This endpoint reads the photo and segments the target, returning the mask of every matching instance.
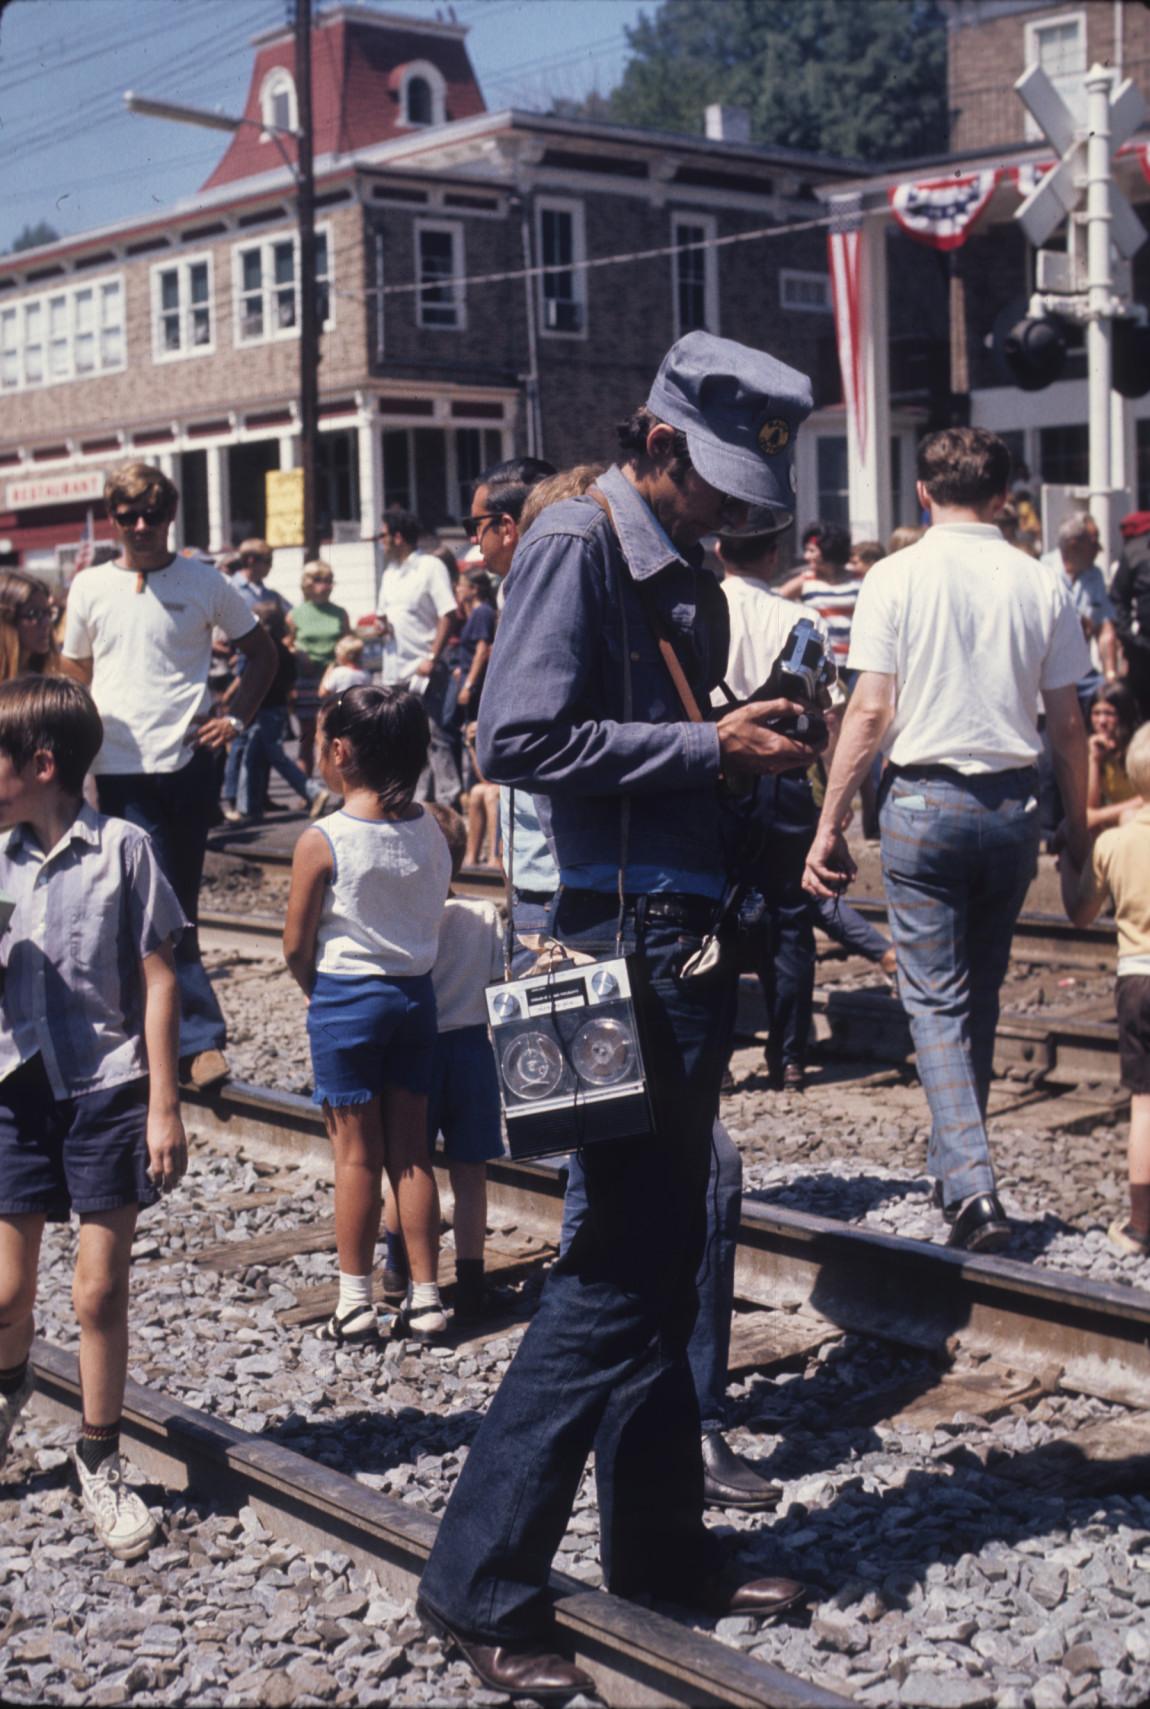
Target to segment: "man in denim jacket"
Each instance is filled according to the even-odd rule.
[[[807,378],[762,353],[697,331],[679,341],[664,360],[646,405],[619,432],[625,459],[599,479],[598,492],[544,510],[516,551],[479,717],[479,759],[488,778],[533,791],[561,871],[555,936],[584,952],[612,954],[616,942],[623,801],[629,802],[622,935],[644,987],[646,1069],[655,1115],[655,1133],[584,1150],[588,1211],[571,1246],[551,1270],[536,1316],[480,1430],[449,1504],[421,1588],[420,1610],[430,1626],[456,1642],[488,1687],[537,1697],[590,1689],[588,1677],[552,1651],[547,1580],[590,1450],[595,1449],[604,1581],[618,1595],[648,1594],[713,1610],[777,1614],[802,1600],[803,1586],[781,1578],[744,1583],[720,1562],[704,1524],[699,1412],[686,1354],[704,1245],[711,1133],[733,1020],[735,977],[727,968],[684,981],[679,972],[710,928],[725,882],[720,784],[810,764],[816,750],[771,728],[771,719],[800,710],[786,702],[751,703],[709,723],[691,721],[660,649],[653,623],[669,636],[696,703],[705,708],[727,662],[727,604],[698,551],[703,536],[746,526],[752,509],[791,510],[795,436],[812,403]]]

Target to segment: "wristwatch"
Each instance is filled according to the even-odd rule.
[[[246,727],[243,721],[237,716],[233,714],[225,714],[227,721],[231,726],[234,735],[242,734]]]

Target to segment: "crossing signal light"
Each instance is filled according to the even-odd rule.
[[[1002,361],[1013,383],[1026,392],[1041,390],[1059,378],[1065,366],[1067,350],[1066,338],[1060,322],[1056,318],[1026,316],[1011,327],[1003,339],[1001,350]]]
[[[1139,324],[1135,319],[1122,318],[1113,321],[1112,382],[1114,389],[1127,398],[1140,398],[1150,391],[1150,324]]]

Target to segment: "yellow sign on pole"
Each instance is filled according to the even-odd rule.
[[[266,472],[266,539],[272,548],[302,545],[304,540],[304,498],[303,469],[273,470]]]

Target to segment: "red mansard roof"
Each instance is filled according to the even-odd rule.
[[[487,110],[464,43],[465,28],[370,12],[360,7],[341,7],[318,16],[312,32],[314,155],[352,152],[408,133],[412,128],[402,123],[400,99],[404,67],[419,61],[433,65],[445,81],[445,117],[448,122],[478,115]],[[207,190],[275,169],[282,161],[277,145],[253,125],[245,125],[234,137],[202,189]],[[295,75],[294,40],[290,30],[255,39],[257,50],[243,117],[260,121],[260,91],[268,72],[281,67]],[[284,147],[294,161],[295,143],[285,138]]]

